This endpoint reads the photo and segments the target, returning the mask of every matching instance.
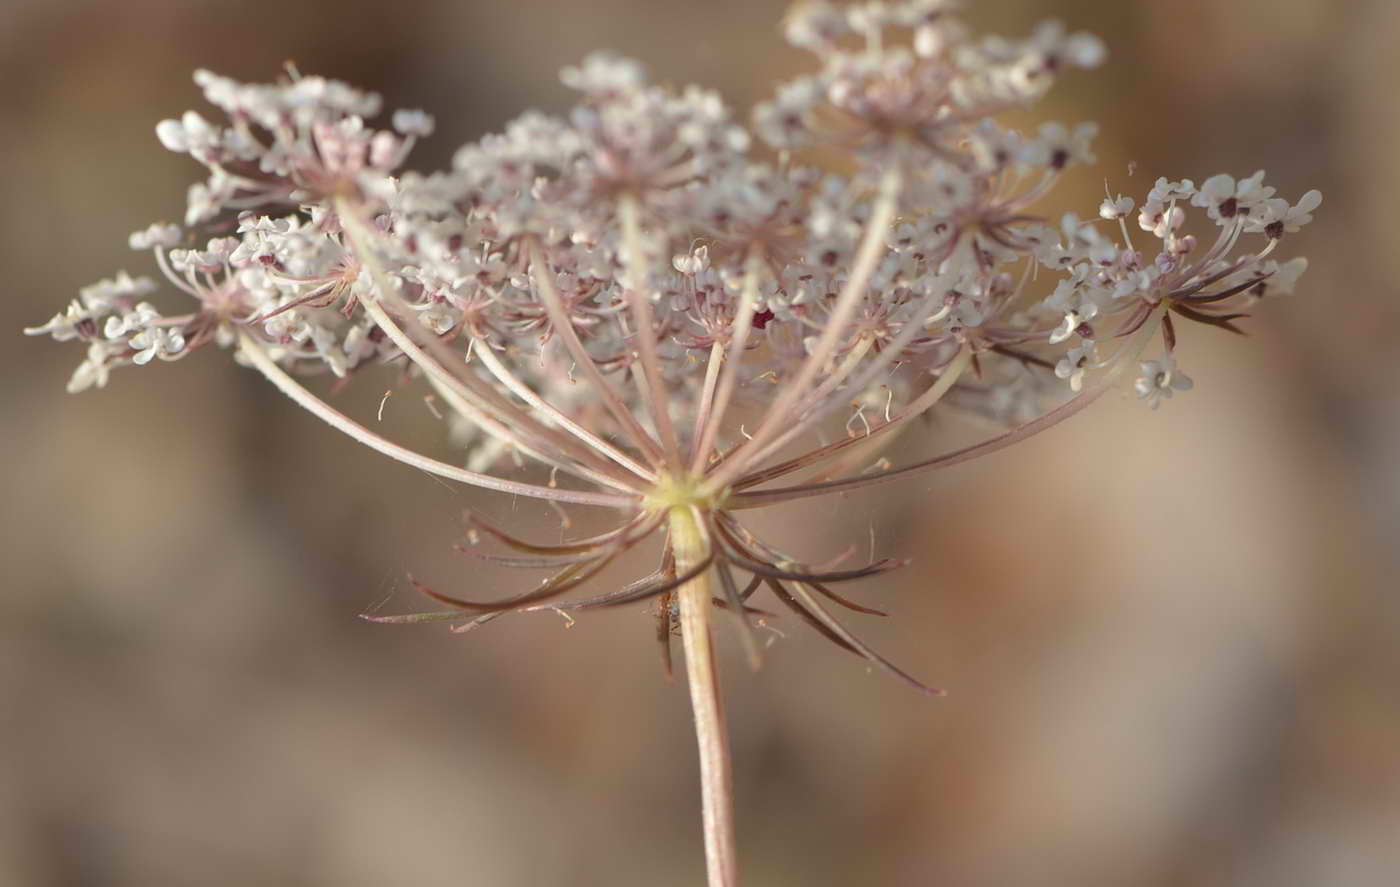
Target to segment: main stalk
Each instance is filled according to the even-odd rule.
[[[719,689],[709,621],[712,605],[710,571],[705,571],[678,589],[681,632],[698,745],[702,791],[702,812],[709,887],[735,887],[737,880],[732,782],[727,731]],[[670,539],[678,573],[682,575],[698,566],[706,556],[706,547],[694,508],[678,504],[669,510]]]

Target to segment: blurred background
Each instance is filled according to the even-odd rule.
[[[185,186],[203,172],[155,142],[154,123],[203,104],[188,75],[199,66],[247,80],[274,80],[284,62],[382,91],[387,107],[425,107],[439,122],[412,164],[427,170],[528,107],[566,108],[556,69],[604,46],[642,59],[658,80],[716,86],[742,111],[808,63],[778,40],[779,0],[247,1],[0,0],[0,254],[11,331],[0,357],[0,557],[0,885],[642,885],[703,883],[696,771],[685,686],[663,682],[646,608],[580,618],[508,618],[464,637],[439,626],[371,626],[357,613],[419,609],[404,572],[485,597],[508,587],[452,554],[464,505],[525,528],[558,525],[549,510],[457,490],[357,448],[212,350],[180,364],[117,372],[105,391],[62,393],[80,350],[18,335],[118,268],[154,273],[126,244],[127,232],[182,215]],[[871,540],[878,556],[916,556],[915,565],[858,589],[895,616],[859,625],[891,657],[951,694],[929,702],[784,619],[762,673],[748,674],[730,637],[721,664],[734,740],[742,870],[750,885],[1388,885],[1400,883],[1400,608],[1395,578],[1400,520],[1400,260],[1394,225],[1400,198],[1400,5],[1388,0],[984,0],[970,18],[1017,36],[1048,15],[1103,35],[1111,50],[1105,70],[1069,76],[1028,120],[1100,120],[1099,165],[1060,187],[1053,210],[1092,214],[1109,185],[1140,200],[1153,179],[1267,172],[1284,197],[1322,189],[1318,221],[1283,249],[1313,261],[1297,296],[1266,306],[1242,340],[1201,326],[1184,330],[1178,358],[1198,388],[1154,414],[1124,390],[1056,431],[990,458],[822,508],[771,514],[758,525],[801,552]],[[414,395],[387,401],[384,422],[405,440],[442,450],[441,431]],[[371,380],[342,395],[355,408],[372,410],[384,392]],[[951,415],[903,452],[939,448]]]

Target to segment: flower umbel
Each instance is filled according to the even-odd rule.
[[[1281,241],[1310,221],[1322,198],[1313,190],[1291,205],[1256,175],[1156,182],[1136,216],[1150,246],[1135,246],[1129,231],[1134,199],[1110,194],[1089,222],[1069,214],[1055,224],[1030,213],[1070,165],[1092,163],[1093,124],[1046,123],[1029,137],[999,127],[993,116],[1034,102],[1064,70],[1097,66],[1104,54],[1097,39],[1048,23],[1025,40],[974,39],[942,0],[837,5],[812,3],[788,17],[788,39],[820,56],[821,70],[783,86],[754,112],[755,141],[714,92],[649,86],[637,63],[598,54],[563,73],[581,99],[567,118],[532,112],[458,152],[448,172],[398,172],[416,139],[434,130],[424,111],[395,112],[391,129],[372,129],[378,96],[292,70],[276,84],[246,85],[201,70],[196,79],[227,125],[190,113],[156,127],[161,144],[208,167],[209,178],[191,188],[183,226],[159,224],[131,236],[188,305],[169,315],[150,302],[155,283],[125,274],[85,289],[47,324],[26,331],[87,348],[68,390],[105,386],[114,368],[180,359],[210,344],[225,348],[319,418],[381,453],[449,480],[553,503],[611,509],[617,525],[595,536],[551,545],[526,540],[474,514],[462,552],[500,565],[553,571],[543,583],[498,600],[470,600],[414,583],[442,612],[366,617],[381,622],[447,621],[463,632],[512,612],[577,611],[655,601],[659,645],[669,674],[673,635],[681,635],[701,746],[706,844],[712,884],[735,883],[728,757],[710,647],[710,613],[723,609],[758,667],[759,592],[838,645],[924,692],[937,693],[863,643],[834,613],[879,614],[836,589],[901,565],[895,561],[815,563],[775,547],[749,530],[743,512],[886,483],[991,453],[1045,430],[1089,405],[1135,365],[1160,330],[1166,354],[1143,364],[1135,390],[1154,407],[1193,384],[1175,365],[1176,317],[1231,331],[1255,302],[1292,290],[1307,262],[1270,259]],[[297,379],[322,371],[351,381],[386,364],[409,369],[464,428],[464,468],[403,448],[335,408]],[[893,467],[880,451],[942,401],[1009,421],[1008,431],[971,446]],[[623,588],[586,588],[623,553],[660,539],[656,570]],[[848,151],[856,171],[843,176],[798,162],[807,147]],[[817,431],[845,428],[834,442],[816,443]],[[1211,246],[1199,244],[1192,228],[1216,232]]]

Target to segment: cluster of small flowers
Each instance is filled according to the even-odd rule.
[[[1235,332],[1244,307],[1294,287],[1307,262],[1270,258],[1281,240],[1308,222],[1322,197],[1312,190],[1292,204],[1254,177],[1156,182],[1136,214],[1143,250],[1128,232],[1135,201],[1111,194],[1091,221],[1070,214],[1051,225],[1031,211],[1070,166],[1092,163],[1093,124],[1046,123],[1029,136],[999,126],[993,116],[1038,100],[1061,71],[1097,66],[1105,53],[1096,38],[1047,23],[1025,40],[973,39],[944,0],[903,0],[847,7],[810,3],[788,18],[788,39],[820,57],[820,71],[787,84],[754,110],[752,136],[711,91],[649,86],[638,64],[601,53],[562,73],[581,101],[566,118],[531,112],[456,154],[451,170],[425,175],[397,170],[433,121],[420,111],[395,112],[390,131],[370,128],[378,97],[294,70],[278,85],[248,86],[201,71],[195,80],[229,120],[217,125],[192,112],[156,127],[161,144],[208,167],[210,177],[190,189],[183,226],[156,224],[130,238],[194,304],[184,313],[164,315],[147,300],[156,284],[124,274],[91,287],[35,333],[88,345],[69,390],[105,385],[112,367],[181,358],[210,343],[225,347],[322,420],[386,456],[458,482],[548,502],[620,509],[613,530],[567,542],[526,542],[474,515],[464,554],[512,567],[556,570],[545,582],[503,599],[469,600],[418,587],[449,611],[372,617],[385,622],[456,621],[461,632],[508,612],[585,610],[655,600],[662,659],[669,671],[672,634],[682,634],[700,745],[710,883],[735,883],[728,766],[707,619],[717,606],[735,617],[752,665],[761,658],[753,621],[772,615],[749,602],[760,588],[832,642],[919,688],[936,693],[876,653],[832,614],[828,604],[878,614],[831,589],[901,565],[889,559],[845,569],[840,553],[816,566],[765,543],[738,519],[743,511],[882,484],[997,451],[1076,414],[1138,363],[1137,393],[1153,405],[1193,385],[1172,356],[1182,319]],[[423,380],[450,410],[468,452],[465,468],[399,446],[339,411],[294,378],[320,371],[346,378],[387,363]],[[942,400],[1015,425],[971,446],[893,467],[878,452]],[[618,590],[564,600],[624,553],[663,535],[657,570]],[[844,176],[800,162],[805,150],[846,151],[855,171]],[[547,484],[506,476],[527,457],[552,470]],[[1208,247],[1189,231],[1188,208],[1219,228]],[[501,556],[476,550],[487,537],[518,553]],[[1138,364],[1159,330],[1166,353]],[[1060,378],[1073,396],[1046,410]],[[820,439],[844,413],[846,435]]]
[[[1156,246],[1135,248],[1127,226],[1134,200],[1110,196],[1092,222],[1067,214],[1056,228],[1029,212],[1070,165],[1091,163],[1092,125],[1045,124],[1031,137],[1001,128],[991,116],[1035,101],[1065,69],[1095,67],[1104,56],[1099,41],[1049,22],[1024,40],[972,39],[944,0],[912,0],[847,7],[813,3],[789,16],[786,36],[822,59],[821,71],[785,85],[754,112],[754,132],[771,148],[765,161],[716,94],[694,87],[674,93],[647,83],[638,64],[601,53],[562,73],[582,99],[566,119],[532,112],[458,153],[450,172],[395,175],[416,138],[432,133],[432,120],[420,111],[395,112],[392,131],[369,128],[379,98],[334,81],[295,73],[276,85],[247,86],[201,70],[195,80],[229,121],[221,127],[192,112],[156,127],[162,145],[208,166],[210,177],[191,188],[183,227],[157,224],[130,237],[133,248],[151,250],[164,277],[195,301],[191,311],[166,317],[145,301],[155,284],[124,274],[84,290],[65,312],[29,332],[85,342],[90,350],[68,389],[105,385],[112,367],[180,358],[209,342],[231,346],[241,333],[264,345],[277,363],[296,372],[324,369],[343,377],[403,355],[369,304],[433,332],[432,353],[479,365],[505,398],[527,387],[575,418],[618,438],[624,429],[573,386],[581,351],[606,374],[640,375],[640,361],[653,359],[677,420],[700,410],[706,365],[737,339],[761,361],[737,383],[738,392],[791,380],[815,352],[831,376],[804,401],[803,419],[880,399],[888,412],[911,405],[960,353],[970,352],[978,379],[956,383],[952,402],[1003,417],[1034,415],[1051,373],[1079,392],[1089,371],[1117,361],[1100,357],[1101,328],[1124,338],[1150,322],[1163,330],[1167,355],[1145,364],[1136,390],[1154,404],[1190,383],[1171,363],[1175,317],[1235,330],[1240,306],[1292,289],[1307,262],[1268,259],[1280,239],[1308,222],[1321,197],[1313,190],[1291,205],[1255,176],[1155,183],[1136,218]],[[845,148],[860,164],[848,177],[799,164],[793,153],[813,146]],[[1187,230],[1187,207],[1202,208],[1220,232],[1206,249]],[[616,385],[630,412],[641,417],[644,385]],[[624,309],[631,291],[645,293],[648,330]],[[838,308],[837,296],[855,280],[865,289],[859,301]],[[1044,268],[1064,276],[1047,296],[1035,291]],[[1236,245],[1248,234],[1263,242],[1237,256]],[[363,217],[363,237],[357,242],[349,216]]]

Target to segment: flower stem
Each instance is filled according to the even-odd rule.
[[[734,887],[737,883],[732,783],[729,749],[722,701],[720,697],[709,623],[711,604],[710,573],[706,571],[678,589],[681,630],[699,753],[702,794],[702,814],[709,887]],[[672,546],[678,572],[683,573],[705,560],[707,546],[704,530],[695,509],[687,506],[675,506],[669,513]]]
[[[704,408],[698,412],[694,435],[695,445],[691,467],[692,474],[701,474],[708,464],[718,432],[736,386],[741,364],[754,317],[763,267],[763,255],[759,247],[750,248],[746,259],[744,279],[733,324],[728,353],[716,396],[703,400]],[[711,367],[716,364],[715,356],[712,352]]]
[[[371,231],[359,215],[360,209],[341,197],[335,205],[344,231],[350,241],[354,254],[369,272],[376,288],[376,296],[363,299],[361,303],[366,313],[412,363],[418,366],[439,394],[460,414],[496,438],[545,463],[596,483],[620,490],[630,490],[629,482],[612,471],[612,467],[590,450],[575,448],[572,440],[542,425],[488,388],[470,384],[476,377],[462,371],[460,357],[431,333],[425,340],[429,349],[435,352],[436,359],[419,346],[390,315],[382,302],[392,304],[411,316],[412,308],[397,295],[381,262],[374,252]],[[514,419],[515,429],[504,423],[503,418]],[[556,458],[554,451],[569,458]]]
[[[851,478],[756,491],[734,493],[727,501],[727,509],[732,511],[767,506],[825,494],[859,489],[958,464],[1005,448],[1047,430],[1086,408],[1111,389],[1117,379],[1141,354],[1161,325],[1167,308],[1165,303],[1155,308],[1130,341],[1108,362],[1112,364],[1097,386],[1086,389],[1068,401],[1035,419],[976,444],[906,465]]]
[[[456,467],[422,455],[391,442],[350,419],[299,384],[271,358],[263,345],[245,331],[239,331],[240,353],[272,383],[295,402],[333,427],[374,450],[423,471],[474,486],[506,493],[571,504],[625,507],[634,504],[634,499],[623,495],[558,489],[513,481]]]
[[[739,446],[731,458],[708,477],[706,489],[715,492],[725,489],[746,472],[755,467],[764,449],[797,418],[796,412],[801,400],[811,392],[813,383],[839,348],[841,340],[846,335],[881,259],[887,251],[885,237],[897,214],[899,191],[902,179],[898,166],[890,166],[883,175],[853,264],[845,284],[824,321],[823,331],[792,378],[784,379],[779,393],[764,415],[751,439]]]
[[[678,442],[670,413],[670,402],[667,387],[663,379],[645,268],[646,257],[643,248],[639,205],[635,197],[625,193],[617,205],[622,238],[621,248],[624,267],[626,295],[633,321],[641,372],[637,378],[643,383],[642,402],[650,402],[654,420],[669,464],[679,471],[682,465]]]

